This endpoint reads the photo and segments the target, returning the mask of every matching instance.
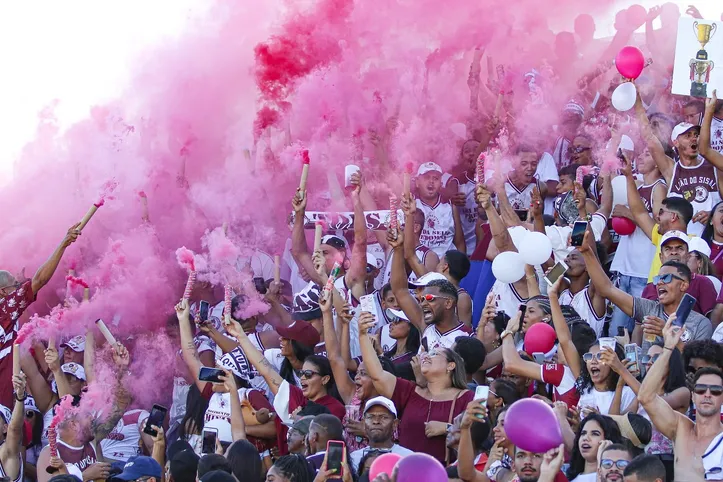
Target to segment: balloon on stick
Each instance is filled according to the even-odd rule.
[[[497,280],[503,283],[514,283],[524,276],[525,263],[520,254],[515,252],[504,252],[497,255],[493,261],[492,266],[492,270],[493,274]]]
[[[645,59],[641,50],[633,46],[626,46],[620,50],[615,59],[615,65],[619,73],[626,79],[636,79],[640,76],[645,65]]]
[[[613,92],[611,99],[611,102],[614,108],[621,112],[625,112],[631,109],[635,105],[637,94],[636,86],[631,82],[624,82],[617,87]]]
[[[510,407],[505,418],[505,432],[509,441],[522,450],[534,453],[543,453],[562,444],[563,440],[559,422],[551,407],[539,399],[527,398],[513,403]],[[529,429],[534,426],[534,430]]]

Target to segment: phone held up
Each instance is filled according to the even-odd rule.
[[[341,479],[343,476],[343,464],[345,452],[345,446],[343,441],[328,440],[327,445],[327,452],[326,456],[327,466],[327,470],[336,470],[329,478]]]
[[[168,409],[162,405],[154,404],[145,425],[143,432],[154,437],[158,435],[158,431],[152,428],[154,426],[161,427],[166,416]]]
[[[202,436],[202,454],[214,454],[216,451],[216,446],[218,435],[218,429],[214,428],[204,428]]]
[[[582,246],[584,240],[584,236],[586,229],[587,231],[588,222],[584,221],[576,221],[573,226],[571,237],[571,246],[575,246],[577,247]]]

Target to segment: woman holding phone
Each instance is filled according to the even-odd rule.
[[[367,372],[379,394],[392,400],[400,413],[399,444],[414,451],[429,453],[444,464],[447,457],[445,441],[447,427],[458,414],[462,413],[467,405],[473,398],[474,393],[466,389],[466,376],[464,370],[464,362],[461,357],[451,350],[443,348],[421,353],[420,369],[427,381],[427,387],[419,387],[415,383],[396,377],[390,373],[384,371],[370,339],[369,330],[376,325],[375,317],[371,313],[361,312],[359,319],[359,333],[360,345]]]

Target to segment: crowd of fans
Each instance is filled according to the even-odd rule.
[[[387,159],[390,132],[373,134],[379,163],[350,175],[348,192],[354,217],[351,230],[326,230],[317,247],[307,244],[307,192],[299,188],[291,201],[294,215],[281,278],[254,272],[255,289],[270,309],[265,314],[243,317],[249,297],[238,289],[225,320],[223,288],[197,281],[189,298],[180,300],[164,330],[177,344],[177,355],[166,371],[174,390],[152,407],[136,404],[129,383],[134,340],[121,340],[112,347],[112,370],[98,370],[95,351],[103,341],[95,334],[13,346],[21,315],[52,277],[63,255],[80,234],[75,225],[32,279],[22,280],[0,270],[0,481],[57,482],[100,480],[194,482],[367,481],[374,461],[383,454],[427,453],[445,467],[449,481],[675,481],[723,480],[723,296],[723,208],[719,170],[723,168],[723,102],[670,95],[668,88],[670,54],[654,39],[675,34],[676,6],[667,5],[647,14],[646,47],[655,61],[638,84],[638,100],[631,113],[617,113],[607,100],[620,79],[589,59],[625,44],[640,25],[626,25],[625,10],[619,16],[618,33],[608,47],[586,35],[584,14],[575,23],[576,34],[561,32],[555,41],[560,61],[549,67],[558,79],[570,80],[572,64],[580,81],[544,101],[562,111],[556,130],[549,138],[529,136],[510,114],[524,94],[497,96],[501,85],[480,79],[482,52],[476,50],[469,78],[472,111],[457,163],[448,173],[430,158],[418,163],[407,191],[402,170]],[[509,407],[525,398],[537,398],[553,408],[564,442],[546,453],[532,453],[515,446],[504,431]],[[551,257],[510,284],[494,279],[491,266],[498,255],[520,250],[526,232],[542,233],[550,239]],[[400,198],[400,226],[371,232],[362,213],[386,208],[389,191]],[[89,387],[102,375],[109,387],[102,411],[80,411]],[[548,325],[555,341],[546,353],[529,348],[538,324]],[[478,171],[478,159],[490,159],[503,148],[510,171],[502,175],[499,163]],[[344,445],[341,470],[328,469],[334,443]],[[675,318],[690,294],[693,307],[682,328]],[[612,227],[616,218],[634,223],[634,231],[622,236]],[[384,180],[389,189],[383,196],[369,187],[367,179]],[[588,223],[580,243],[571,238],[573,224]],[[563,261],[565,274],[550,281],[550,269]],[[19,351],[20,370],[11,370],[11,351]],[[654,32],[651,21],[662,14],[663,29]],[[395,473],[373,477],[380,482],[402,476]],[[478,386],[489,387],[484,399],[476,396]],[[580,51],[569,53],[571,41]]]

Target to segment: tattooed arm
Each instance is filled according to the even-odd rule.
[[[231,324],[227,325],[226,330],[230,335],[235,337],[248,360],[264,378],[273,394],[276,395],[281,384],[284,380],[272,365],[265,357],[263,353],[256,348],[242,329],[239,323],[232,319]]]
[[[201,367],[203,366],[198,353],[197,348],[194,342],[190,322],[190,308],[187,300],[182,300],[175,308],[179,324],[181,342],[182,356],[199,391],[203,392],[208,382],[201,381],[198,379]]]
[[[124,383],[125,378],[128,372],[129,358],[128,352],[122,344],[117,343],[113,353],[113,358],[115,363],[118,368],[118,372],[114,387],[112,388],[113,398],[111,410],[105,420],[96,419],[93,428],[96,444],[99,444],[113,429],[117,424],[130,404],[131,398],[129,391],[125,388]]]

